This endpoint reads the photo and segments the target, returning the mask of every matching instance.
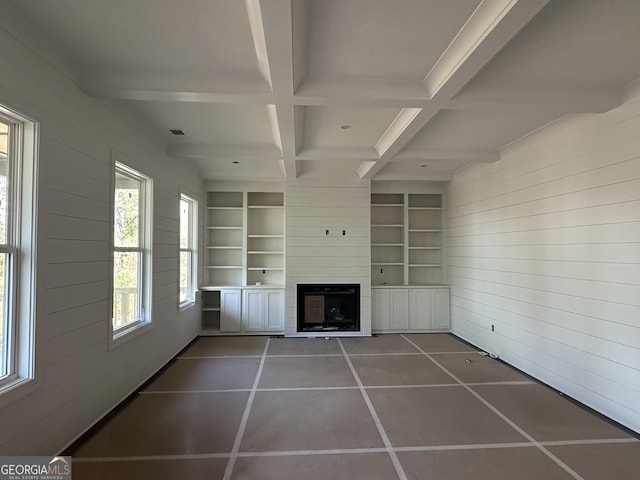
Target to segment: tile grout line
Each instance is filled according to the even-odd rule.
[[[270,342],[270,338],[267,337],[264,349],[252,388],[247,401],[243,415],[241,419],[234,443],[227,464],[223,478],[223,480],[230,480],[237,459],[240,446],[246,427],[251,409],[257,390],[263,370]]]
[[[275,457],[286,456],[333,455],[344,455],[364,453],[385,453],[389,450],[385,447],[375,447],[371,448],[357,448],[313,450],[238,452],[236,457],[243,458]],[[199,454],[177,454],[117,457],[74,457],[74,463],[95,463],[106,462],[172,460],[222,458],[230,458],[230,453],[203,453]],[[457,450],[498,449],[517,448],[537,448],[530,442],[514,442],[510,443],[476,444],[444,445],[418,446],[393,447],[394,452],[450,451]],[[544,446],[569,446],[638,443],[640,440],[631,437],[629,438],[610,438],[581,440],[547,441],[538,442]]]
[[[141,391],[138,395],[173,395],[193,393],[226,393],[251,392],[253,388],[237,389],[218,389],[196,390],[163,390]],[[265,387],[256,389],[257,392],[281,392],[331,390],[356,390],[360,388],[356,385],[350,386],[347,385],[343,386],[319,386],[315,387],[311,386],[305,387]],[[448,383],[444,384],[435,384],[383,385],[367,385],[366,388],[371,389],[390,389],[394,388],[401,389],[424,388],[463,387],[460,383]],[[473,382],[466,384],[471,386],[494,385],[532,385],[537,383],[532,381],[498,381],[494,382]]]
[[[415,343],[403,334],[400,336],[420,351],[440,368],[492,411],[522,435],[537,448],[560,467],[564,470],[576,480],[584,480],[584,478],[576,472],[539,442],[494,406],[457,377]]]
[[[195,356],[183,355],[176,358],[179,360],[191,360],[214,359],[242,359],[261,358],[261,355],[213,355]],[[323,354],[274,354],[266,355],[270,358],[300,358],[331,357],[343,357],[342,353],[327,353]],[[424,355],[420,352],[403,352],[401,353],[351,353],[350,357],[367,356],[419,356]],[[430,355],[482,355],[478,352],[472,351],[450,351],[446,352],[431,352]]]
[[[393,465],[400,480],[408,480],[403,468],[386,432],[361,380],[354,367],[339,337],[337,341],[354,378],[359,388],[361,394],[373,419],[377,429],[382,439]]]

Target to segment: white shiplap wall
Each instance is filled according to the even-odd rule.
[[[196,174],[165,156],[162,139],[141,128],[134,117],[85,96],[66,75],[64,65],[57,61],[47,45],[5,5],[0,5],[0,101],[37,121],[40,129],[37,255],[36,380],[20,392],[0,396],[0,451],[4,454],[56,454],[130,393],[197,335],[199,324],[198,307],[177,311],[179,191],[201,200],[202,185]],[[153,328],[131,340],[115,347],[109,348],[108,325],[110,321],[111,169],[112,158],[120,158],[154,180],[153,281]]]
[[[448,212],[449,278],[452,285],[452,329],[455,334],[491,352],[499,354],[501,358],[631,428],[640,432],[640,97],[635,97],[609,113],[565,118],[505,149],[496,164],[470,167],[458,173],[448,187]]]
[[[370,182],[348,177],[342,178],[292,179],[287,181],[285,214],[286,228],[286,254],[285,331],[287,335],[296,335],[296,287],[298,283],[360,283],[361,307],[361,335],[371,335],[370,212]],[[325,234],[326,229],[330,231],[330,236]],[[346,235],[342,236],[342,230],[346,230]]]

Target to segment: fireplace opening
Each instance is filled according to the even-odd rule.
[[[360,331],[360,284],[297,284],[297,332],[345,331]]]

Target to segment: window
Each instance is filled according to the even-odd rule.
[[[197,221],[197,205],[196,201],[185,195],[181,195],[180,202],[180,257],[179,280],[179,302],[181,306],[195,301],[195,288],[197,281],[196,255]]]
[[[115,169],[114,208],[113,287],[113,309],[112,318],[114,339],[150,321],[150,288],[151,238],[151,180],[138,172],[117,162]]]
[[[34,193],[36,138],[36,123],[0,105],[0,392],[4,392],[33,378],[34,371],[33,326],[33,314],[34,294],[33,281],[35,276],[33,256],[35,234]]]

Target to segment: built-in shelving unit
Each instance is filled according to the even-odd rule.
[[[243,192],[207,192],[206,201],[206,229],[205,284],[210,285],[239,285],[243,284],[244,252],[244,205]]]
[[[280,192],[248,192],[247,205],[247,285],[265,284],[270,285],[284,285],[284,194]]]
[[[437,283],[442,282],[442,196],[438,194],[407,194],[408,202],[407,208],[408,218],[408,226],[407,230],[408,242],[407,246],[408,250],[408,285],[419,285]]]
[[[404,284],[405,249],[405,194],[371,194],[371,268],[373,284]]]
[[[425,285],[441,283],[443,275],[442,268],[442,198],[441,194],[411,193],[372,193],[371,198],[371,275],[372,285]]]

